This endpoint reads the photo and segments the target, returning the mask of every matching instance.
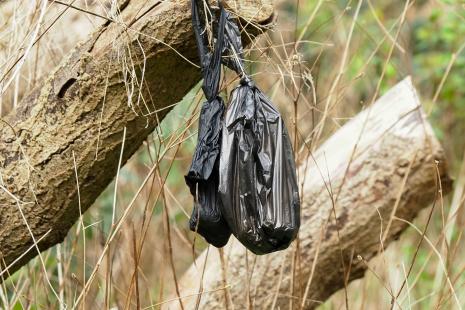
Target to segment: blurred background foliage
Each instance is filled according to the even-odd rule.
[[[405,4],[403,0],[363,0],[350,43],[337,95],[332,101],[328,118],[323,118],[324,103],[330,87],[340,72],[340,64],[348,39],[357,1],[329,0],[276,0],[276,26],[248,49],[248,70],[280,109],[292,133],[294,124],[315,149],[328,136],[371,102],[379,80],[385,70],[380,89],[380,95],[407,76],[411,75],[429,119],[447,154],[451,175],[458,180],[464,177],[465,117],[465,57],[463,50],[465,43],[465,0],[433,0],[411,1],[391,58],[385,67],[393,41],[385,36],[388,31],[394,39]],[[173,273],[179,277],[207,245],[202,239],[189,232],[187,223],[192,207],[192,199],[184,183],[184,175],[188,169],[196,141],[196,120],[202,100],[198,85],[172,110],[144,145],[120,171],[117,188],[113,181],[83,218],[84,231],[81,223],[77,223],[62,245],[49,250],[43,255],[53,288],[58,286],[68,304],[73,304],[96,265],[112,226],[112,217],[122,217],[155,161],[161,163],[155,175],[142,190],[110,250],[110,255],[103,262],[85,300],[89,310],[113,305],[121,309],[133,307],[133,300],[126,295],[133,282],[133,243],[144,243],[140,261],[141,299],[146,307],[166,299],[174,284]],[[446,287],[442,267],[444,262],[460,300],[465,306],[465,276],[462,271],[465,254],[461,233],[464,229],[461,194],[463,183],[457,182],[453,194],[445,198],[443,208],[436,207],[427,235],[431,243],[423,242],[412,270],[410,287],[401,298],[401,305],[411,309],[452,308],[451,297]],[[420,236],[414,229],[409,229],[397,242],[389,247],[383,259],[374,259],[365,277],[350,284],[347,290],[350,307],[358,309],[390,309],[391,298],[384,284],[398,286],[411,262]],[[103,22],[99,18],[70,10],[45,37],[45,43],[36,48],[40,51],[39,60],[29,60],[22,73],[18,89],[9,91],[1,99],[2,115],[12,109],[14,104],[56,65],[77,42]],[[36,259],[7,280],[0,291],[0,304],[15,309],[55,309],[57,299],[44,279],[40,262]],[[5,49],[21,29],[10,24],[15,14],[28,16],[34,7],[14,1],[0,4],[0,47],[3,59],[7,59]],[[446,247],[443,217],[450,209],[454,195],[459,195],[456,220],[447,228],[453,231]],[[339,292],[322,305],[322,309],[345,308],[345,293]],[[103,1],[76,1],[75,5],[105,14]],[[299,95],[292,89],[292,74],[303,87]],[[229,94],[233,77],[226,73],[224,95]],[[423,227],[428,214],[425,210],[413,224]],[[298,152],[303,142],[299,140],[295,148],[298,162],[308,155]],[[51,5],[48,15],[49,19],[64,8]],[[104,285],[109,276],[113,285],[108,295]],[[319,138],[316,133],[322,119],[325,125]],[[295,120],[295,101],[299,112]],[[69,33],[76,33],[73,41]]]

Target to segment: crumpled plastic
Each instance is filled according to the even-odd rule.
[[[195,199],[194,209],[190,223],[191,230],[197,231],[210,243],[218,247],[224,246],[232,232],[239,241],[255,254],[264,254],[287,248],[297,235],[300,225],[300,202],[292,147],[287,130],[280,114],[268,99],[245,73],[243,63],[243,51],[239,28],[234,19],[221,5],[214,52],[210,53],[206,47],[206,40],[199,14],[198,0],[192,0],[193,25],[196,34],[204,79],[203,89],[208,101],[203,105],[200,117],[198,143],[186,181]],[[232,91],[226,115],[223,120],[224,106],[218,94],[221,63],[233,70],[241,77],[240,84]]]
[[[233,16],[226,11],[226,18],[225,23],[223,51],[222,63],[232,70],[241,75],[243,74],[243,66],[242,62],[243,56],[243,50],[240,31],[236,22]]]
[[[221,148],[219,190],[222,202],[222,213],[231,230],[238,240],[255,254],[264,254],[284,249],[296,238],[300,224],[300,204],[293,152],[288,133],[280,114],[262,92],[258,89],[250,78],[246,76],[241,79],[240,85],[233,90],[225,119]]]
[[[206,38],[200,21],[197,0],[192,0],[192,19],[201,63],[202,73],[204,78],[202,88],[207,99],[201,109],[199,121],[198,142],[195,150],[190,168],[185,178],[186,183],[189,187],[191,193],[194,197],[194,208],[189,223],[190,229],[197,232],[204,237],[206,241],[217,247],[223,247],[227,242],[231,234],[230,229],[221,214],[221,200],[217,190],[219,179],[219,158],[223,117],[225,108],[222,98],[218,96],[221,68],[221,58],[223,43],[223,36],[226,18],[225,12],[221,14],[218,29],[217,39],[213,53],[209,51],[206,45]]]
[[[199,124],[198,142],[189,171],[185,178],[186,182],[190,189],[191,193],[194,197],[194,208],[189,223],[190,229],[197,232],[204,237],[207,242],[217,247],[222,247],[228,242],[231,232],[221,213],[221,200],[218,192],[219,172],[219,158],[222,126],[224,110],[224,106],[223,101],[219,98],[204,103],[201,110]]]

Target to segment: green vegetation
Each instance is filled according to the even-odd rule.
[[[274,30],[263,36],[248,49],[248,69],[277,105],[286,119],[290,132],[294,132],[294,99],[297,103],[297,127],[302,136],[297,141],[296,151],[303,145],[302,137],[309,139],[313,149],[359,111],[371,103],[379,82],[379,96],[405,77],[411,75],[429,120],[447,153],[451,175],[457,180],[465,178],[464,160],[465,142],[465,36],[465,2],[457,0],[426,0],[413,2],[408,9],[400,30],[405,1],[363,1],[351,35],[350,31],[358,1],[316,1],[277,1],[277,22]],[[14,309],[49,309],[57,307],[58,296],[71,306],[78,299],[86,282],[93,281],[85,295],[85,304],[91,309],[112,306],[134,308],[134,248],[143,245],[139,260],[140,299],[145,307],[167,299],[167,293],[174,290],[173,270],[179,278],[208,244],[188,230],[187,221],[192,208],[192,200],[184,181],[196,140],[196,123],[202,99],[197,85],[168,115],[139,151],[121,170],[115,196],[115,182],[109,185],[82,220],[85,229],[78,222],[61,246],[52,248],[42,254],[47,273],[46,277],[39,259],[35,259],[9,278],[0,290],[0,305]],[[437,203],[426,234],[428,241],[423,241],[416,256],[416,248],[421,235],[411,227],[381,256],[372,261],[365,277],[350,284],[347,289],[348,305],[355,309],[389,309],[391,301],[389,289],[398,288],[415,257],[407,287],[398,301],[402,308],[415,309],[454,308],[453,293],[465,305],[464,241],[462,235],[465,225],[462,191],[463,183],[456,182],[453,192]],[[121,218],[129,206],[127,217],[93,279],[91,275],[105,247],[106,240],[113,230],[112,217]],[[345,292],[340,291],[322,305],[321,309],[345,308]],[[131,203],[143,181],[157,160],[159,165],[137,198]],[[420,231],[424,229],[430,209],[426,209],[413,223]],[[225,80],[225,96],[230,90],[233,77],[228,74]],[[327,99],[338,73],[342,73],[332,97]],[[449,215],[454,195],[458,196],[456,213]],[[451,230],[450,239],[445,242],[446,228]],[[297,159],[301,161],[309,154],[296,154]],[[53,293],[46,279],[48,278],[57,295]],[[323,113],[327,103],[330,107],[327,114]],[[294,88],[293,77],[299,87]],[[297,47],[295,40],[301,37]],[[324,122],[324,130],[318,132]],[[343,66],[344,52],[347,57]]]

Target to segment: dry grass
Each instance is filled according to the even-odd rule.
[[[183,181],[195,143],[197,117],[202,98],[197,87],[175,107],[129,163],[115,171],[116,178],[88,212],[83,215],[63,243],[45,252],[6,280],[0,287],[0,304],[4,309],[94,308],[143,309],[158,308],[175,294],[180,303],[182,299],[177,289],[179,279],[183,272],[206,247],[205,243],[189,231],[186,224],[191,210],[192,200]],[[425,84],[413,64],[416,58],[411,34],[415,21],[436,9],[463,15],[465,9],[458,4],[435,1],[400,2],[394,1],[297,1],[277,2],[278,17],[276,27],[248,48],[248,70],[280,109],[293,136],[297,160],[302,161],[329,135],[364,107],[372,103],[378,95],[408,74],[412,74],[424,96],[423,100],[431,113],[441,113],[442,88],[455,73],[453,69],[464,47],[444,52],[451,55],[446,67],[434,69],[442,72],[439,84]],[[322,309],[344,308],[371,309],[389,309],[394,295],[394,308],[422,309],[427,308],[449,309],[464,303],[465,266],[462,234],[464,222],[465,153],[447,146],[451,142],[464,146],[460,136],[453,136],[446,133],[444,143],[453,167],[451,173],[456,179],[453,193],[448,197],[439,197],[435,208],[421,214],[399,241],[384,250],[379,257],[367,263],[369,267],[365,278],[351,283],[322,305]],[[118,21],[116,2],[81,0],[71,2],[82,11],[52,2],[8,0],[0,3],[0,115],[4,115],[18,105],[22,97],[50,72],[76,44],[106,20],[97,15]],[[136,98],[132,105],[145,105],[145,100],[132,93],[134,87],[145,82],[132,73],[130,50],[117,46],[120,64],[127,69],[126,82],[129,98]],[[227,74],[224,84],[226,97],[234,83],[233,77]],[[431,117],[437,127],[441,128],[443,119]],[[453,123],[448,115],[447,124]]]

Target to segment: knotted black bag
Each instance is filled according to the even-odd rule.
[[[224,104],[222,98],[218,96],[221,68],[221,55],[223,51],[224,33],[226,18],[226,12],[222,8],[217,28],[217,33],[214,51],[210,52],[207,46],[207,37],[200,17],[198,0],[192,0],[192,20],[199,53],[203,78],[202,88],[207,99],[201,109],[199,121],[198,141],[188,173],[184,178],[194,198],[194,207],[189,224],[191,230],[197,232],[205,238],[207,242],[219,248],[226,244],[231,234],[230,230],[221,213],[221,200],[218,193],[219,171],[219,158],[221,142],[221,134],[224,111]]]
[[[189,227],[198,232],[210,243],[218,247],[225,245],[231,232],[250,250],[257,254],[263,254],[287,248],[297,234],[300,224],[300,206],[292,147],[288,134],[281,116],[264,94],[259,90],[245,72],[242,61],[242,45],[239,30],[235,21],[221,6],[214,52],[210,53],[206,47],[207,40],[199,14],[198,0],[192,0],[193,24],[198,45],[204,79],[203,89],[208,100],[202,107],[199,124],[199,140],[186,181],[195,197],[195,204]],[[224,122],[222,118],[224,106],[218,92],[221,61],[241,76],[241,84],[232,91],[229,105]]]
[[[234,20],[228,16],[225,27],[224,64],[235,71],[242,77],[240,84],[232,91],[223,127],[220,161],[219,190],[222,202],[222,213],[231,230],[239,241],[256,254],[264,254],[287,248],[297,235],[300,225],[300,204],[292,146],[284,123],[280,114],[268,99],[244,72],[242,60],[242,45],[239,31]]]

